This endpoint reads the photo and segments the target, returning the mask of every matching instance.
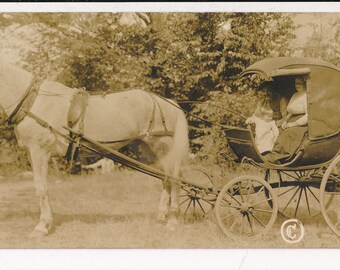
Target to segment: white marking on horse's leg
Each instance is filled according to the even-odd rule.
[[[169,183],[165,179],[163,182],[163,187],[161,195],[161,197],[158,210],[159,210],[157,218],[158,223],[159,222],[166,222],[166,216],[168,215],[170,199],[170,191],[171,187]]]
[[[172,183],[171,186],[171,194],[170,207],[168,224],[167,225],[170,230],[174,230],[178,223],[179,205],[179,201],[180,185],[177,183]],[[177,178],[178,178],[180,169],[178,161],[177,163],[176,161],[174,165],[173,176]]]
[[[38,147],[32,147],[30,150],[31,161],[34,174],[34,180],[36,192],[39,200],[40,210],[40,220],[39,224],[35,228],[35,230],[43,233],[44,234],[48,234],[50,228],[51,228],[53,220],[52,216],[52,212],[48,201],[47,190],[47,178],[48,164],[48,160],[50,156],[50,152],[45,149]]]

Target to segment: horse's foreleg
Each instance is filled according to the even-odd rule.
[[[178,183],[172,182],[171,185],[170,207],[168,224],[167,224],[170,229],[173,230],[178,223],[179,206],[179,202],[180,186]],[[180,167],[179,169],[179,164],[175,163],[174,166],[173,175],[176,179],[177,178],[179,177],[179,173]]]
[[[180,187],[178,184],[172,183],[171,188],[171,197],[170,204],[169,217],[168,224],[167,224],[170,229],[173,230],[178,223],[179,205],[179,199]]]
[[[36,192],[39,200],[40,210],[40,220],[39,224],[34,228],[35,232],[46,235],[49,231],[52,225],[53,218],[52,217],[52,212],[49,203],[47,193],[47,180],[48,164],[48,160],[50,156],[50,152],[40,147],[30,148],[31,165],[33,169],[34,175],[34,180]]]
[[[169,182],[165,180],[163,182],[163,187],[160,200],[158,211],[157,221],[164,223],[166,222],[167,214],[168,216],[170,198],[171,186]]]

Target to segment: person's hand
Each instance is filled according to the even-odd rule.
[[[283,122],[281,127],[283,128],[281,129],[285,129],[295,126],[294,124],[290,122],[291,123],[288,123],[285,121]]]
[[[246,119],[245,123],[248,125],[251,123],[251,117],[250,117]]]
[[[287,123],[286,126],[286,128],[289,128],[294,126],[294,124],[292,123]]]
[[[281,127],[284,120],[285,119],[279,119],[281,120],[277,120],[275,123],[277,127]]]

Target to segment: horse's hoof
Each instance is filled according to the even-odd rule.
[[[44,237],[48,235],[48,232],[44,231],[42,231],[34,229],[30,234],[30,238],[40,238]]]
[[[31,232],[31,237],[37,238],[42,237],[48,235],[49,231],[50,225],[43,222],[40,222],[34,229],[32,233]]]
[[[175,231],[179,224],[178,220],[174,218],[170,219],[169,219],[166,226],[168,230],[173,231]]]
[[[157,222],[162,224],[166,224],[167,220],[166,215],[162,213],[161,213],[159,214],[158,214],[157,218]]]

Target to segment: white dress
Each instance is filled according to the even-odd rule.
[[[250,117],[248,123],[254,123],[255,125],[255,143],[260,153],[263,153],[272,150],[276,140],[278,138],[279,132],[278,128],[276,125],[274,120],[268,122],[254,115]]]
[[[303,92],[296,92],[291,98],[287,106],[287,111],[289,115],[303,115],[302,117],[295,121],[296,125],[301,126],[307,124],[308,119],[307,108],[307,96],[306,91],[301,91]]]

